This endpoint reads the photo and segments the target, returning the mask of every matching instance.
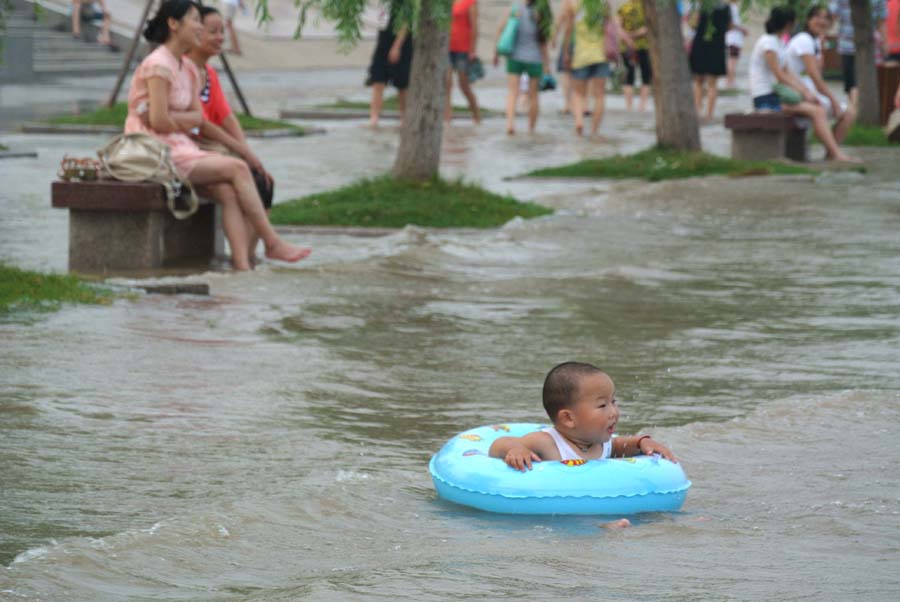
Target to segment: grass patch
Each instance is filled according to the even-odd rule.
[[[316,109],[335,110],[344,110],[369,111],[371,104],[367,101],[352,101],[344,99],[340,99],[332,103],[327,103],[316,105]],[[399,111],[399,101],[397,96],[384,97],[383,108],[384,111]],[[469,115],[471,112],[467,106],[454,105],[452,108],[453,113],[457,115]],[[492,115],[497,112],[480,106],[480,111],[483,116]]]
[[[53,124],[70,125],[95,125],[124,127],[124,123],[128,112],[127,103],[120,102],[111,107],[100,107],[89,113],[59,116],[50,119],[49,122]],[[279,129],[303,130],[303,128],[287,122],[253,117],[240,113],[235,114],[244,131],[255,131]]]
[[[19,309],[54,311],[63,303],[107,304],[111,301],[112,292],[91,286],[75,276],[67,275],[45,274],[20,269],[0,263],[0,315]]]
[[[536,204],[518,201],[512,197],[495,194],[473,185],[436,179],[420,183],[398,180],[387,175],[376,179],[363,180],[339,189],[317,194],[275,205],[272,210],[271,223],[286,225],[310,225],[401,228],[409,224],[425,227],[442,228],[488,228],[502,225],[514,217],[530,218],[550,214],[553,210]]]
[[[773,161],[759,162],[739,161],[702,152],[692,152],[655,148],[651,148],[629,156],[617,155],[609,158],[585,160],[564,166],[541,169],[525,174],[529,176],[546,177],[611,178],[616,179],[634,178],[655,181],[713,175],[739,176],[785,174],[812,174],[817,172],[809,168]]]
[[[897,146],[897,143],[890,142],[881,127],[854,124],[851,128],[841,146],[866,147],[880,147]],[[814,144],[821,144],[821,141],[814,135],[810,138]]]
[[[8,151],[9,149],[10,148],[1,143],[0,144],[0,151]]]

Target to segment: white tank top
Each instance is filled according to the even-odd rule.
[[[583,459],[571,445],[553,426],[542,429],[542,431],[550,435],[557,447],[562,461]],[[611,457],[612,442],[610,440],[604,443],[602,456],[597,459],[606,459]]]

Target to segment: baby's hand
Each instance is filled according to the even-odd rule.
[[[541,458],[535,453],[523,445],[519,445],[509,450],[505,456],[504,459],[508,466],[523,472],[532,469],[532,462],[540,462]]]
[[[665,446],[651,438],[645,438],[640,441],[640,452],[646,455],[659,454],[664,458],[677,464],[678,461],[672,452]]]

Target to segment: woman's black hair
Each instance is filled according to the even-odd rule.
[[[200,5],[199,10],[201,21],[205,20],[205,17],[211,14],[215,14],[220,15],[220,11],[216,7],[204,5]]]
[[[765,24],[765,29],[767,34],[773,34],[784,29],[789,25],[795,22],[796,18],[796,14],[792,8],[786,7],[775,7],[771,9],[769,17]]]
[[[165,43],[171,34],[168,25],[168,19],[173,18],[180,21],[193,7],[201,10],[200,4],[192,0],[164,0],[155,15],[147,24],[143,33],[144,37],[147,41],[159,44]]]
[[[821,11],[825,11],[826,15],[830,15],[830,11],[825,5],[813,3],[808,9],[806,13],[805,18],[803,25],[803,31],[812,34],[812,33],[809,29],[809,21],[816,16],[815,15]]]

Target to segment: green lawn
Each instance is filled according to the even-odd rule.
[[[388,175],[373,179],[363,180],[342,188],[274,205],[271,216],[271,223],[285,225],[311,225],[400,228],[409,224],[437,228],[487,228],[500,226],[514,217],[530,218],[550,214],[553,210],[536,204],[518,201],[512,197],[498,195],[473,185],[436,179],[422,183],[397,180]]]
[[[64,303],[108,304],[111,300],[112,294],[108,291],[91,286],[74,276],[66,275],[46,274],[23,270],[0,263],[0,316],[15,309],[54,310]]]
[[[881,127],[869,126],[858,124],[854,124],[848,133],[847,137],[842,144],[844,146],[861,146],[876,147],[897,146],[897,143],[892,143],[888,140]],[[814,137],[815,143],[820,142]]]
[[[67,115],[51,118],[49,122],[55,124],[80,125],[96,125],[123,126],[127,115],[127,103],[120,102],[111,107],[100,107],[89,113],[74,115]],[[281,129],[289,129],[303,131],[303,128],[287,122],[253,117],[240,113],[235,113],[240,124],[245,131]]]
[[[0,144],[0,151],[8,151],[9,149],[7,146],[1,143]]]
[[[618,155],[609,158],[584,160],[573,164],[536,170],[527,174],[528,176],[545,177],[611,178],[615,179],[634,178],[655,181],[713,175],[743,176],[748,175],[793,174],[811,174],[817,172],[810,168],[773,161],[769,162],[757,162],[739,161],[702,152],[689,152],[655,148],[651,148],[628,156]]]

